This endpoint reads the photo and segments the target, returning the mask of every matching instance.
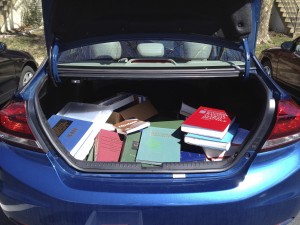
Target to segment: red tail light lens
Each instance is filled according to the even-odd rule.
[[[26,110],[25,102],[16,102],[12,101],[7,104],[4,108],[0,110],[0,138],[5,141],[18,145],[30,147],[34,148],[35,150],[39,148],[39,145],[32,133],[27,121]]]
[[[263,146],[262,151],[270,150],[277,147],[281,147],[287,145],[296,141],[300,140],[300,108],[293,100],[289,99],[290,100],[283,100],[279,101],[275,125],[268,139]]]
[[[32,139],[34,139],[34,138],[30,129],[27,122],[25,103],[23,102],[15,102],[5,106],[0,112],[0,123],[3,131],[17,136],[24,137]]]

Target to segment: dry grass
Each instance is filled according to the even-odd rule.
[[[273,47],[280,47],[282,43],[286,41],[290,41],[294,39],[291,37],[280,33],[270,32],[269,34],[270,38],[270,42],[265,44],[258,44],[256,48],[256,54],[258,57],[262,50]]]
[[[0,42],[2,42],[6,43],[6,44],[9,49],[26,51],[33,55],[33,56],[39,64],[40,63],[42,62],[46,55],[45,41],[44,36],[42,30],[37,30],[39,31],[34,32],[31,34],[25,34],[5,35],[1,35],[0,38]]]

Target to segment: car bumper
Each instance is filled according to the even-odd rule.
[[[65,170],[53,162],[54,158],[47,155],[25,151],[1,142],[0,147],[1,160],[0,181],[0,202],[5,214],[22,224],[62,225],[127,224],[159,225],[174,224],[178,225],[201,224],[209,225],[214,224],[250,224],[277,224],[295,216],[300,208],[300,142],[275,151],[259,154],[252,163],[243,181],[231,188],[225,187],[210,187],[203,184],[206,183],[195,175],[180,179],[161,179],[158,183],[155,175],[118,175],[104,174],[100,176]]]

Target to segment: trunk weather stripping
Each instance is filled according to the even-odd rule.
[[[49,74],[51,78],[52,79],[55,86],[57,86],[57,83],[61,83],[61,80],[58,74],[58,65],[57,59],[59,51],[58,41],[56,40],[55,40],[52,46],[51,45],[49,60],[50,58],[49,62],[50,66],[49,67]]]
[[[248,42],[249,41],[245,38],[244,40],[243,38],[243,44],[245,51],[246,55],[245,70],[244,75],[245,79],[248,79],[249,78],[250,70],[250,52]]]

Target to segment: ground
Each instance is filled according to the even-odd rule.
[[[44,36],[43,31],[42,29],[35,29],[37,30],[26,31],[22,31],[15,33],[0,35],[0,42],[2,42],[6,43],[7,47],[10,49],[27,51],[28,52],[34,57],[39,64],[42,62],[46,55],[46,49]]]

